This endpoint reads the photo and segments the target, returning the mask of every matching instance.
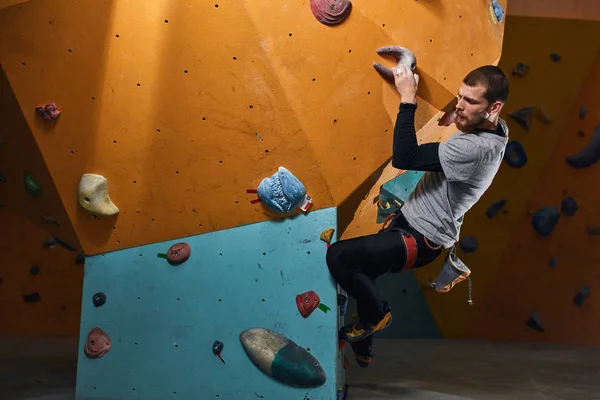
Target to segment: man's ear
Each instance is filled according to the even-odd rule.
[[[503,103],[499,101],[497,101],[493,103],[490,108],[489,111],[490,114],[499,114],[503,106]]]

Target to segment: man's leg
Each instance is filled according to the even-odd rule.
[[[337,282],[348,294],[356,299],[359,310],[360,325],[372,328],[377,327],[373,330],[360,332],[361,328],[357,327],[356,331],[347,335],[348,340],[360,340],[366,335],[372,334],[374,330],[380,330],[389,325],[390,313],[385,310],[374,281],[378,277],[388,272],[397,270],[405,263],[406,253],[403,237],[396,232],[385,232],[341,241],[330,246],[327,253],[327,263],[331,274]]]

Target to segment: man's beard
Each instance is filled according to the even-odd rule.
[[[482,123],[485,119],[483,118],[478,119],[477,121],[469,120],[463,117],[464,118],[457,117],[457,118],[455,122],[456,127],[462,132],[466,133],[470,132]]]

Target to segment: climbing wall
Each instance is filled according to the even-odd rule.
[[[84,258],[80,253],[79,243],[65,211],[51,176],[34,140],[30,134],[26,122],[4,73],[0,67],[0,335],[67,335],[74,336],[78,334]]]
[[[400,100],[393,87],[372,68],[375,60],[392,67],[394,62],[375,53],[378,48],[389,45],[403,45],[416,52],[421,83],[417,128],[422,127],[453,98],[458,80],[469,70],[485,63],[495,63],[500,55],[504,22],[495,22],[488,1],[421,2],[411,1],[356,2],[346,20],[338,26],[326,26],[316,19],[308,2],[286,2],[274,6],[228,0],[193,4],[180,0],[163,3],[143,3],[132,0],[98,2],[59,0],[53,2],[33,1],[0,10],[0,59],[32,133],[48,166],[85,253],[91,255],[278,218],[246,192],[283,165],[299,177],[313,199],[313,211],[339,204],[390,157],[393,125]],[[108,181],[108,193],[120,211],[117,217],[94,219],[77,207],[76,189],[84,173],[102,174]],[[52,102],[63,112],[54,123],[43,123],[34,108]]]
[[[337,329],[337,292],[325,263],[326,243],[320,240],[322,230],[335,227],[336,209],[329,208],[277,222],[266,222],[93,256],[86,261],[80,340],[80,349],[85,346],[88,333],[94,328],[101,328],[110,338],[113,347],[100,358],[89,358],[80,350],[77,375],[77,398],[162,399],[170,398],[271,399],[336,399]],[[320,367],[292,355],[291,359],[270,356],[267,367],[275,375],[283,368],[303,369],[305,379],[314,376],[321,367],[328,379],[318,388],[293,388],[269,377],[254,365],[242,346],[239,334],[251,328],[264,328],[283,334],[318,360]],[[190,257],[182,264],[172,265],[164,257],[171,245],[182,241],[189,243],[191,250]],[[319,308],[310,297],[309,313],[305,318],[299,312],[296,296],[313,290],[319,296]],[[221,359],[213,354],[214,341],[222,342]]]
[[[504,161],[491,187],[467,215],[461,233],[464,242],[469,236],[476,239],[479,248],[472,254],[459,249],[459,256],[472,269],[474,306],[467,306],[467,283],[462,283],[449,293],[441,294],[431,290],[423,291],[442,334],[447,337],[462,337],[474,335],[484,338],[591,342],[593,326],[585,324],[584,311],[573,304],[573,298],[579,289],[592,284],[591,272],[585,272],[585,264],[594,269],[594,240],[585,233],[585,223],[594,224],[592,205],[597,200],[591,186],[595,169],[573,170],[565,161],[565,157],[584,147],[598,122],[593,100],[588,104],[589,114],[584,120],[577,119],[582,96],[589,96],[597,81],[599,38],[594,34],[600,27],[599,22],[517,17],[508,17],[506,24],[506,36],[500,67],[510,73],[511,94],[503,113],[510,129],[510,142],[520,143],[527,158],[522,168],[511,167]],[[589,203],[588,209],[571,218],[562,215],[556,230],[549,239],[537,236],[531,225],[533,213],[546,206],[561,208],[561,201],[571,195],[580,203]],[[543,310],[542,323],[554,323],[554,334],[542,335],[526,326],[526,322],[533,312]],[[422,286],[436,277],[441,261],[414,273]],[[510,114],[534,104],[529,120],[529,129],[525,129]],[[506,204],[491,218],[485,214],[491,206],[503,199]],[[521,62],[529,67],[523,76],[512,72]],[[566,258],[553,269],[548,263],[559,254]],[[591,38],[585,45],[574,45],[581,38]],[[507,155],[513,158],[513,152],[507,149]]]

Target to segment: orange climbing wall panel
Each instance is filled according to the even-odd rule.
[[[600,2],[596,0],[510,0],[507,10],[508,15],[536,17],[549,18],[559,18],[595,20],[600,20]]]
[[[599,256],[600,236],[589,236],[585,226],[600,226],[600,192],[595,185],[600,174],[600,162],[581,170],[572,168],[565,162],[565,158],[578,153],[588,144],[595,129],[600,122],[600,51],[596,51],[596,60],[578,98],[568,109],[568,122],[562,130],[528,201],[528,207],[534,211],[546,206],[553,206],[560,210],[562,199],[571,196],[578,202],[579,210],[571,217],[562,214],[550,237],[542,237],[536,234],[531,225],[531,216],[521,218],[508,247],[514,250],[512,254],[506,253],[500,260],[500,268],[496,269],[492,280],[498,284],[490,285],[481,301],[486,307],[479,309],[468,334],[483,338],[561,342],[584,345],[600,345],[600,321],[597,317],[600,312],[600,260]],[[524,322],[534,310],[539,313],[545,333],[524,328]],[[581,308],[574,304],[573,299],[578,291],[586,285],[592,290]],[[579,107],[584,104],[589,111],[585,119],[579,119]],[[548,263],[554,256],[558,259],[556,266],[551,268]],[[580,136],[579,131],[584,132],[585,136]]]
[[[462,283],[447,294],[424,289],[424,293],[442,334],[447,337],[466,337],[476,330],[479,336],[502,337],[511,329],[523,330],[525,318],[515,306],[522,298],[534,294],[522,294],[525,287],[533,293],[545,293],[537,297],[541,303],[546,301],[551,292],[540,292],[536,285],[543,284],[546,274],[559,271],[548,271],[547,259],[542,257],[535,266],[516,259],[525,251],[527,243],[522,235],[521,227],[529,226],[528,210],[538,206],[536,188],[543,182],[560,197],[563,183],[555,180],[557,174],[548,172],[547,165],[556,164],[558,168],[564,168],[564,158],[556,162],[553,153],[562,147],[561,136],[566,126],[571,125],[571,113],[582,87],[588,87],[586,80],[594,66],[600,45],[600,37],[593,34],[600,30],[600,22],[547,19],[508,16],[502,56],[499,66],[509,73],[520,62],[528,64],[531,71],[524,77],[510,76],[511,94],[502,114],[510,127],[510,140],[517,140],[523,145],[529,160],[523,168],[514,169],[503,163],[492,185],[479,201],[466,215],[461,236],[473,235],[478,238],[479,248],[475,254],[464,254],[459,249],[459,255],[472,270],[474,306],[467,306],[467,283]],[[520,127],[507,113],[534,103],[547,111],[554,121],[547,126],[534,117],[529,132]],[[499,313],[491,313],[490,308],[503,303],[512,304],[518,325],[509,327],[501,320],[490,323]],[[441,265],[441,260],[415,272],[422,286],[426,288],[430,279],[435,279]],[[501,213],[490,221],[485,215],[486,209],[493,203],[502,199],[507,199],[506,214]],[[551,62],[549,55],[553,51],[563,56],[559,63]],[[577,145],[581,141],[571,134],[570,139]],[[501,270],[510,271],[510,275],[499,275]],[[535,269],[540,275],[530,275],[530,269]],[[590,185],[592,180],[582,181],[580,185]],[[571,299],[566,298],[564,307],[569,307]],[[550,246],[548,241],[543,241],[544,246]],[[483,317],[490,311],[489,317]]]
[[[164,3],[117,0],[103,2],[58,0],[51,2],[30,2],[0,11],[0,57],[33,134],[48,165],[66,209],[87,255],[246,224],[277,216],[249,202],[257,196],[245,194],[283,164],[304,182],[314,201],[313,210],[339,204],[390,156],[393,124],[400,99],[394,89],[373,70],[372,61],[394,65],[374,52],[380,46],[396,44],[411,48],[417,54],[421,84],[417,128],[421,127],[453,98],[457,83],[466,72],[484,63],[494,63],[499,59],[504,23],[495,25],[491,20],[488,1],[420,2],[356,2],[349,18],[340,27],[326,27],[316,21],[307,2],[243,3],[231,0],[194,3],[178,0]],[[121,211],[116,219],[92,220],[77,207],[76,188],[83,173],[98,173],[108,178],[109,194]],[[51,130],[35,118],[34,106],[55,101],[64,114]]]

